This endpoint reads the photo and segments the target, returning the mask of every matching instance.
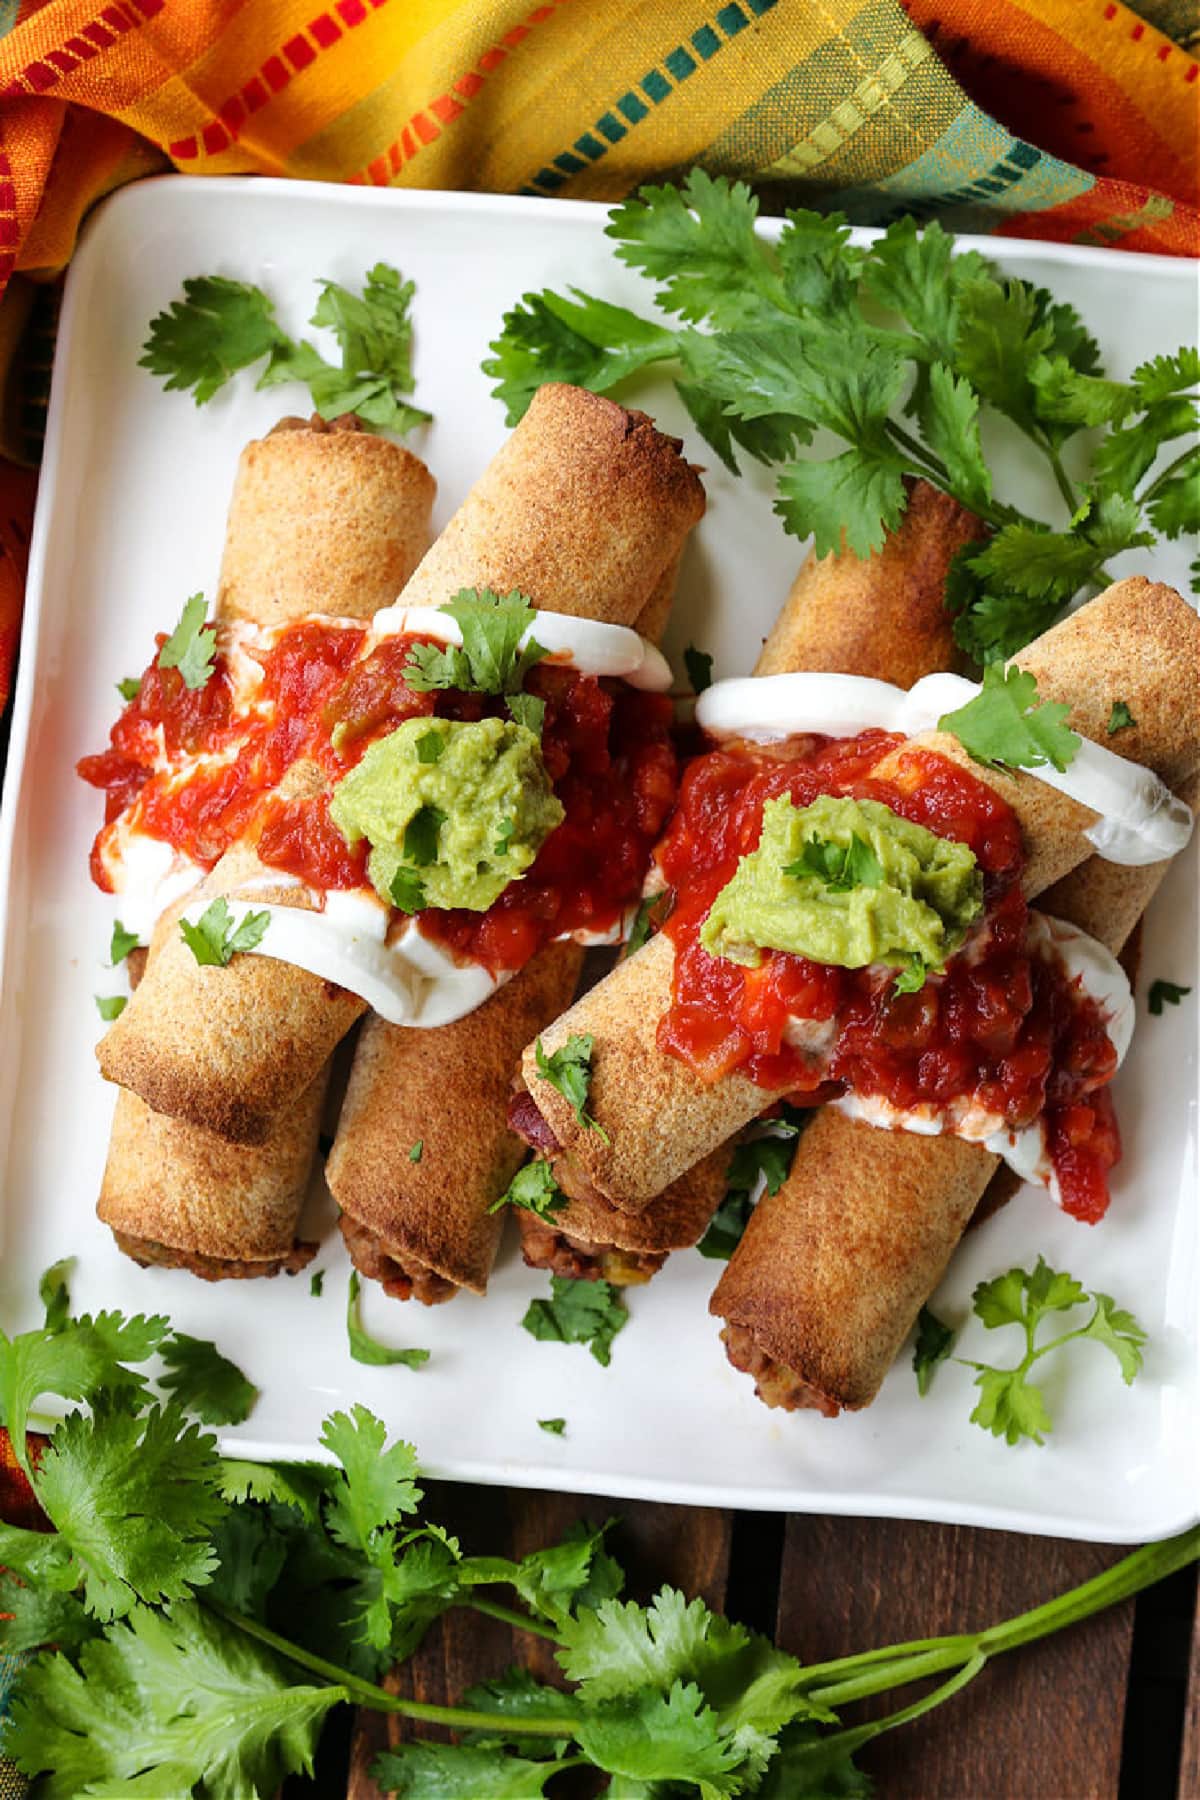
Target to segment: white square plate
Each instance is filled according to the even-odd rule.
[[[417,1444],[430,1475],[720,1505],[929,1518],[1123,1542],[1169,1534],[1197,1517],[1198,1373],[1195,1000],[1140,1023],[1137,1046],[1116,1086],[1126,1145],[1108,1220],[1092,1231],[1059,1214],[1044,1193],[1029,1190],[964,1243],[938,1301],[943,1314],[963,1317],[974,1282],[1041,1254],[1133,1309],[1151,1333],[1145,1373],[1129,1392],[1100,1348],[1076,1344],[1047,1379],[1055,1430],[1046,1447],[1010,1449],[967,1422],[974,1396],[969,1370],[946,1365],[923,1401],[904,1356],[870,1411],[836,1421],[766,1411],[726,1361],[706,1304],[719,1268],[694,1252],[676,1254],[649,1288],[636,1290],[608,1371],[580,1348],[536,1343],[519,1325],[529,1297],[548,1288],[507,1243],[486,1302],[465,1295],[446,1308],[399,1307],[368,1283],[364,1319],[381,1339],[432,1349],[425,1369],[369,1369],[350,1362],[344,1323],[347,1262],[323,1201],[324,1297],[310,1298],[308,1279],[206,1286],[179,1272],[138,1271],[93,1217],[114,1098],[93,1062],[100,1027],[92,997],[117,985],[104,969],[113,907],[87,880],[87,850],[100,816],[99,797],[73,774],[76,758],[104,746],[117,704],[113,682],[143,666],[155,630],[169,626],[189,592],[213,590],[238,451],[285,411],[306,409],[302,391],[259,394],[245,375],[202,410],[136,366],[148,324],[193,274],[218,272],[263,284],[288,331],[303,333],[320,276],[355,284],[379,257],[416,279],[418,398],[436,422],[412,441],[439,480],[436,523],[444,523],[506,434],[479,363],[505,309],[526,289],[572,283],[646,309],[650,286],[614,261],[599,206],[273,182],[166,178],[135,185],[104,204],[89,223],[67,283],[31,569],[0,853],[0,905],[8,891],[0,980],[0,1318],[9,1331],[36,1323],[36,1276],[58,1256],[76,1255],[76,1304],[168,1312],[181,1329],[217,1340],[263,1390],[250,1422],[224,1436],[226,1448],[259,1457],[312,1455],[323,1414],[360,1399]],[[719,675],[746,673],[805,552],[771,514],[771,475],[753,467],[740,482],[713,465],[666,382],[638,387],[637,398],[705,464],[710,507],[685,565],[669,649],[692,641],[715,652]],[[1116,374],[1192,335],[1196,278],[1183,262],[993,239],[979,245],[1005,269],[1047,285],[1082,309]],[[1145,972],[1196,985],[1195,863],[1183,858],[1155,904],[1147,934]],[[1041,509],[1053,500],[1000,433],[993,452],[1004,483]],[[1186,555],[1125,560],[1182,585]],[[976,1321],[963,1352],[988,1358],[994,1347]],[[538,1417],[566,1417],[562,1440],[538,1431]]]

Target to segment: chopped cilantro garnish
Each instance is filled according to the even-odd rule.
[[[805,841],[801,857],[797,861],[786,866],[784,873],[794,877],[816,876],[833,892],[844,892],[862,886],[876,888],[883,883],[883,869],[871,846],[855,832],[846,846],[814,836]]]
[[[893,992],[898,995],[918,992],[924,987],[929,969],[919,954],[914,952],[909,955],[906,966],[896,975],[893,985]]]
[[[1148,994],[1148,1009],[1153,1016],[1162,1016],[1164,1004],[1177,1005],[1192,991],[1190,986],[1181,986],[1170,981],[1156,978],[1151,984]]]
[[[1122,700],[1117,700],[1113,702],[1106,730],[1110,736],[1125,728],[1136,727],[1137,722],[1126,702]]]
[[[688,644],[683,653],[683,658],[689,682],[694,693],[698,695],[712,684],[713,656]]]
[[[606,1368],[610,1363],[612,1341],[628,1321],[628,1312],[618,1289],[604,1280],[593,1281],[551,1276],[551,1298],[532,1301],[522,1321],[523,1328],[538,1340],[587,1344],[593,1357]]]
[[[381,1344],[367,1333],[360,1321],[359,1305],[360,1285],[357,1271],[352,1271],[350,1275],[347,1304],[346,1321],[350,1355],[353,1360],[366,1365],[377,1366],[401,1365],[416,1369],[429,1361],[429,1350],[420,1348],[402,1349],[390,1348]]]
[[[117,995],[113,996],[102,996],[98,995],[93,997],[99,1014],[103,1022],[111,1022],[118,1018],[124,1010],[128,1002],[126,996]]]
[[[669,910],[673,896],[671,890],[664,890],[641,900],[635,916],[623,952],[624,957],[631,956],[648,941],[652,930],[660,927]]]
[[[772,1195],[779,1192],[791,1169],[798,1135],[809,1115],[793,1108],[789,1114],[763,1122],[771,1134],[750,1138],[736,1146],[726,1174],[727,1186],[722,1200],[697,1248],[702,1256],[715,1260],[728,1260],[740,1242],[760,1189]]]
[[[324,1278],[324,1269],[319,1269],[310,1276],[310,1297],[321,1297],[323,1292]]]
[[[439,609],[457,622],[464,638],[461,646],[415,645],[403,672],[407,684],[417,692],[449,688],[499,695],[518,695],[527,672],[548,653],[531,637],[523,649],[520,642],[536,618],[536,611],[526,597],[515,590],[502,597],[489,588],[463,589]]]
[[[515,820],[510,817],[501,821],[493,849],[493,853],[497,856],[507,855],[515,829]]]
[[[429,804],[422,807],[410,820],[405,828],[403,839],[403,854],[418,868],[426,867],[436,861],[438,848],[438,834],[447,817],[446,813],[436,806]]]
[[[215,627],[205,627],[206,607],[202,593],[191,595],[185,604],[179,623],[158,653],[158,665],[163,669],[176,668],[188,689],[194,691],[204,687],[213,672],[215,657]]]
[[[542,1219],[549,1219],[566,1204],[566,1196],[558,1186],[549,1163],[538,1159],[528,1163],[517,1172],[506,1191],[488,1207],[488,1211],[493,1214],[507,1205],[532,1212]]]
[[[547,1433],[561,1437],[565,1434],[566,1420],[562,1417],[537,1420],[538,1428]]]
[[[141,677],[136,678],[123,678],[116,683],[117,690],[124,701],[128,703],[136,699],[140,694],[142,684]]]
[[[110,963],[114,967],[121,963],[140,942],[139,934],[126,930],[119,919],[114,921],[110,946]]]
[[[416,750],[419,763],[429,765],[436,763],[443,753],[445,746],[445,739],[442,733],[432,729],[416,740]]]
[[[546,706],[545,701],[535,695],[523,693],[514,693],[506,696],[506,707],[515,723],[524,727],[535,736],[540,738],[543,731]]]
[[[980,693],[960,708],[939,718],[938,729],[953,734],[976,761],[993,768],[1035,768],[1050,764],[1061,773],[1071,764],[1081,739],[1065,725],[1070,706],[1056,702],[1039,703],[1035,677],[1017,668],[991,664],[985,669]]]
[[[912,1362],[919,1394],[924,1397],[928,1392],[937,1365],[949,1356],[957,1335],[954,1329],[947,1325],[925,1305],[921,1307],[917,1323],[917,1333]]]
[[[417,1139],[410,1148],[408,1155],[409,1163],[418,1164],[422,1161],[424,1145],[423,1139]]]
[[[251,951],[261,942],[270,924],[270,911],[247,912],[238,925],[234,926],[226,898],[219,897],[210,903],[194,925],[186,919],[179,920],[181,934],[199,964],[227,967],[235,953]]]
[[[401,911],[410,915],[419,912],[427,903],[423,884],[415,870],[402,865],[397,868],[389,887],[390,896],[394,905]]]
[[[564,1096],[573,1108],[577,1122],[585,1129],[595,1130],[606,1143],[610,1142],[607,1132],[585,1109],[591,1082],[591,1062],[595,1042],[591,1034],[571,1034],[559,1049],[547,1057],[539,1036],[535,1048],[536,1067],[540,1076]]]

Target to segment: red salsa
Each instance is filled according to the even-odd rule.
[[[657,1029],[659,1046],[711,1081],[738,1069],[764,1087],[815,1105],[845,1092],[880,1097],[894,1107],[979,1105],[1016,1130],[1045,1113],[1048,1147],[1067,1211],[1094,1223],[1108,1201],[1106,1174],[1121,1153],[1116,1124],[1105,1086],[1115,1072],[1116,1055],[1100,1008],[1069,979],[1058,960],[1027,951],[1028,910],[1020,889],[1023,855],[1018,823],[1009,805],[969,772],[932,752],[901,749],[903,739],[873,730],[851,739],[797,738],[768,750],[737,744],[692,761],[682,781],[677,809],[656,857],[676,899],[664,929],[676,948],[672,1003]],[[880,801],[908,820],[969,846],[983,874],[986,929],[974,933],[969,948],[915,993],[896,993],[894,970],[840,968],[769,950],[754,969],[708,954],[699,942],[700,925],[743,856],[758,847],[764,802],[785,794],[804,807],[823,794]],[[788,1041],[791,1020],[831,1022],[818,1051]],[[892,750],[900,750],[885,781],[872,772]]]
[[[377,740],[416,715],[471,720],[505,712],[502,698],[450,690],[421,693],[407,686],[403,671],[417,637],[387,638],[364,656],[365,629],[310,619],[288,627],[261,646],[248,634],[242,651],[261,666],[262,679],[238,701],[228,646],[218,652],[208,683],[190,692],[178,671],[152,663],[110,734],[110,749],[78,763],[80,776],[106,793],[105,823],[92,846],[91,871],[101,889],[112,889],[108,860],[119,857],[121,832],[128,827],[164,842],[208,870],[235,841],[252,840],[262,861],[327,891],[366,883],[366,842],[351,851],[329,816],[329,790]],[[526,677],[525,690],[546,702],[542,744],[546,767],[566,814],[523,879],[511,884],[487,912],[424,910],[421,928],[493,970],[519,968],[549,939],[574,931],[609,932],[640,897],[645,868],[675,798],[678,776],[670,699],[544,662]],[[308,784],[287,772],[302,763],[312,764],[325,780]]]

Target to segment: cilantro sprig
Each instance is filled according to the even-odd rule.
[[[1064,724],[1070,709],[1065,703],[1040,702],[1035,677],[1016,668],[991,664],[984,671],[980,693],[958,709],[939,718],[938,729],[954,735],[975,761],[992,768],[1036,768],[1050,764],[1061,773],[1070,765],[1082,740]]]
[[[64,1266],[43,1279],[47,1326],[11,1340],[0,1334],[0,1397],[20,1453],[30,1388],[77,1403],[36,1466],[23,1459],[53,1528],[47,1533],[0,1525],[0,1650],[33,1652],[17,1672],[4,1750],[49,1800],[100,1790],[236,1800],[273,1794],[288,1775],[309,1772],[329,1710],[344,1702],[456,1731],[455,1744],[417,1738],[381,1757],[373,1770],[381,1788],[426,1800],[456,1794],[537,1795],[560,1769],[583,1767],[630,1793],[654,1784],[714,1800],[757,1791],[793,1795],[866,1791],[850,1757],[861,1744],[913,1716],[913,1708],[844,1726],[834,1712],[940,1671],[943,1685],[921,1698],[920,1711],[947,1700],[996,1656],[1083,1619],[1200,1558],[1200,1528],[1136,1551],[1082,1587],[992,1627],[808,1665],[669,1586],[644,1605],[621,1598],[625,1579],[600,1527],[579,1523],[560,1541],[520,1558],[470,1554],[425,1512],[416,1451],[360,1404],[329,1415],[320,1434],[326,1464],[226,1462],[182,1407],[155,1402],[134,1364],[174,1337],[167,1319],[70,1318]],[[469,1690],[457,1706],[416,1702],[377,1684],[387,1668],[412,1656],[432,1623],[452,1608],[469,1608],[545,1639],[568,1685],[551,1688],[519,1666]],[[546,1418],[540,1427],[561,1436],[565,1421]]]
[[[573,1034],[569,1035],[561,1047],[547,1056],[539,1036],[535,1043],[535,1060],[538,1074],[568,1101],[580,1126],[596,1132],[606,1144],[610,1142],[608,1133],[586,1110],[591,1080],[591,1064],[594,1048],[593,1034]]]
[[[815,836],[805,840],[800,858],[785,866],[784,873],[794,877],[816,877],[832,892],[847,892],[861,886],[874,888],[881,886],[884,878],[882,865],[868,842],[855,832],[845,846]]]
[[[490,1214],[508,1207],[530,1211],[540,1218],[550,1220],[567,1203],[567,1197],[558,1186],[549,1163],[542,1160],[532,1160],[517,1171],[508,1187],[487,1209]]]
[[[267,359],[256,386],[262,389],[297,380],[308,387],[314,408],[325,420],[352,412],[376,428],[403,434],[432,417],[407,399],[413,390],[411,304],[415,287],[381,261],[368,270],[360,295],[329,279],[320,281],[321,294],[309,323],[332,330],[340,350],[340,366],[328,362],[308,340],[292,340],[276,322],[273,300],[259,287],[222,276],[206,276],[184,280],[182,297],[153,319],[139,364],[162,378],[167,390],[191,391],[198,405],[207,403],[239,371]]]
[[[1162,1016],[1165,1005],[1177,1006],[1192,991],[1190,986],[1183,986],[1165,979],[1160,978],[1152,981],[1148,993],[1148,1009],[1152,1016]]]
[[[545,648],[526,635],[536,619],[536,612],[528,598],[515,589],[503,597],[486,587],[462,589],[439,608],[461,627],[462,646],[425,644],[414,645],[403,672],[406,684],[418,693],[447,688],[506,696],[513,719],[540,735],[545,702],[520,692],[527,673],[548,654]]]
[[[1024,1333],[1025,1350],[1017,1365],[997,1366],[962,1358],[956,1359],[975,1370],[980,1396],[970,1420],[1013,1446],[1026,1437],[1041,1446],[1052,1425],[1043,1390],[1029,1379],[1036,1363],[1072,1341],[1087,1340],[1104,1345],[1116,1358],[1124,1384],[1131,1385],[1142,1367],[1142,1350],[1148,1336],[1133,1315],[1104,1293],[1087,1291],[1074,1276],[1052,1270],[1040,1255],[1033,1272],[1015,1268],[975,1289],[972,1310],[988,1330],[1014,1325]],[[1039,1345],[1038,1332],[1053,1316],[1085,1306],[1093,1308],[1089,1320]]]
[[[869,249],[852,245],[844,217],[790,210],[774,244],[756,234],[757,201],[746,185],[694,170],[680,188],[650,186],[611,211],[607,230],[619,259],[652,281],[665,324],[580,291],[528,293],[508,314],[483,366],[514,425],[543,381],[570,381],[604,393],[645,369],[667,363],[698,432],[734,474],[743,455],[777,468],[777,509],[788,532],[813,537],[820,556],[845,544],[859,556],[878,549],[905,512],[905,478],[920,477],[959,500],[994,528],[990,540],[959,553],[947,594],[960,644],[980,663],[1005,659],[1049,625],[1080,588],[1107,579],[1106,561],[1122,551],[1200,530],[1200,451],[1194,446],[1200,355],[1191,347],[1143,363],[1126,383],[1105,377],[1097,344],[1076,310],[1029,282],[1003,278],[978,251],[959,252],[941,226],[902,216]],[[1004,416],[1045,464],[1063,504],[1059,521],[1037,518],[994,493],[979,431],[987,413]],[[804,456],[820,429],[841,440],[834,454]],[[1183,438],[1188,446],[1156,474],[1150,473],[1160,453]]]
[[[219,896],[209,904],[194,924],[186,919],[180,919],[180,934],[200,965],[227,967],[235,953],[252,951],[263,939],[270,924],[269,910],[249,911],[235,926],[227,900]]]
[[[725,1193],[697,1249],[705,1258],[728,1261],[737,1247],[759,1196],[764,1193],[774,1195],[779,1192],[791,1169],[798,1136],[811,1114],[783,1103],[780,1115],[765,1122],[761,1132],[736,1145],[727,1172]]]
[[[361,1323],[360,1308],[360,1282],[357,1271],[352,1270],[349,1279],[346,1313],[347,1341],[351,1358],[358,1363],[370,1366],[404,1366],[415,1369],[422,1367],[430,1358],[429,1350],[422,1348],[396,1348],[383,1345],[368,1333]]]
[[[177,669],[187,688],[193,691],[203,688],[211,677],[215,664],[215,627],[205,627],[206,609],[203,593],[195,593],[186,601],[179,623],[158,652],[157,660],[160,668]]]
[[[612,1342],[628,1321],[628,1312],[619,1289],[606,1281],[551,1276],[551,1297],[533,1299],[521,1322],[525,1330],[541,1341],[587,1344],[595,1360],[605,1367],[610,1366]]]

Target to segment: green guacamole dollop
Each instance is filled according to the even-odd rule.
[[[553,791],[538,737],[524,726],[498,717],[462,723],[424,717],[408,720],[369,748],[359,764],[335,786],[329,814],[351,848],[365,837],[371,846],[367,867],[371,883],[383,899],[390,900],[399,869],[411,870],[420,880],[426,906],[485,911],[510,882],[530,868],[547,836],[561,823],[565,811]]]
[[[880,963],[902,966],[918,955],[927,966],[938,967],[962,944],[969,924],[982,910],[982,876],[971,849],[906,820],[880,802],[823,796],[801,809],[787,795],[765,803],[759,848],[742,858],[734,875],[716,898],[699,935],[709,953],[748,966],[758,966],[762,948],[790,952],[815,962],[851,968]],[[871,879],[844,888],[816,873],[789,873],[805,856],[808,842],[847,851],[857,838],[859,859]],[[836,851],[822,852],[836,863]]]

